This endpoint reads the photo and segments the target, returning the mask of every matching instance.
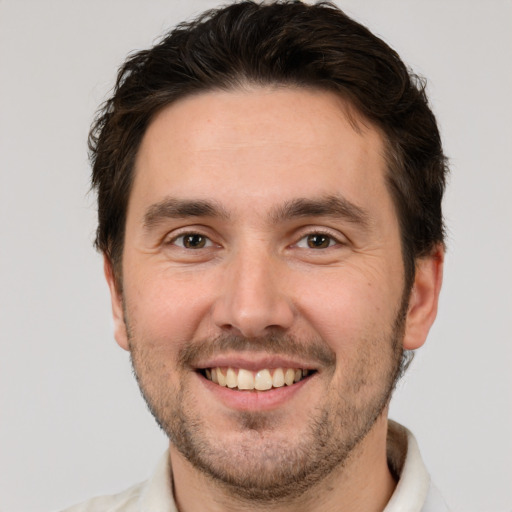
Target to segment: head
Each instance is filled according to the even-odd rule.
[[[177,462],[185,461],[245,499],[274,500],[304,491],[344,466],[384,414],[401,367],[403,350],[421,346],[435,315],[439,290],[443,231],[441,208],[445,167],[438,131],[420,81],[411,75],[392,49],[329,3],[311,6],[296,2],[264,4],[244,2],[207,13],[194,22],[180,25],[152,49],[135,54],[121,67],[113,97],[105,104],[91,132],[93,183],[98,192],[99,224],[96,244],[104,254],[113,299],[117,342],[130,351],[140,387],[158,422],[169,436]]]

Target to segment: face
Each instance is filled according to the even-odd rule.
[[[242,91],[204,93],[177,102],[159,113],[146,132],[136,160],[135,177],[128,208],[123,263],[123,296],[119,296],[107,265],[113,298],[117,342],[131,352],[138,381],[153,413],[171,440],[171,454],[248,498],[268,498],[301,492],[342,465],[385,410],[398,369],[411,311],[407,306],[398,222],[385,182],[384,146],[381,134],[367,123],[350,121],[345,104],[331,93],[301,89],[256,88]]]

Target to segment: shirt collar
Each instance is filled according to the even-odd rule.
[[[398,478],[398,485],[383,512],[405,512],[421,510],[426,500],[430,485],[430,477],[422,460],[416,439],[409,430],[395,422],[390,420],[388,424],[387,447],[388,464],[391,470]]]
[[[163,455],[159,461],[152,476],[148,481],[139,499],[139,510],[142,512],[178,512],[173,496],[172,481],[172,477],[170,463],[169,451],[167,450]]]

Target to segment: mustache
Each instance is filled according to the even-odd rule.
[[[259,337],[249,338],[242,336],[230,334],[222,334],[216,337],[188,343],[181,348],[178,355],[178,364],[182,367],[196,367],[199,361],[212,358],[221,354],[231,352],[260,353],[264,352],[269,354],[295,357],[327,367],[336,365],[336,354],[326,343],[319,339],[314,339],[306,341],[300,340],[294,336],[271,333],[271,334]]]

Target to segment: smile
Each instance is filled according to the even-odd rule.
[[[275,388],[280,388],[284,386],[290,386],[308,377],[315,370],[287,368],[261,369],[257,371],[253,371],[241,368],[238,369],[229,367],[217,367],[204,369],[201,373],[205,378],[220,386],[240,390],[249,391],[253,390],[260,391],[266,391]]]

